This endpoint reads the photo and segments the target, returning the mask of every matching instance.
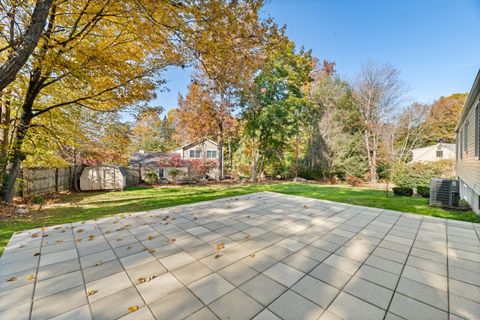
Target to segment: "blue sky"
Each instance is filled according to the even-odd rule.
[[[468,92],[480,67],[480,0],[312,0],[268,0],[263,11],[264,16],[271,16],[280,25],[287,24],[287,34],[297,45],[313,50],[313,54],[321,60],[335,60],[339,74],[345,79],[352,80],[363,64],[369,60],[390,64],[399,69],[402,78],[409,88],[405,101],[411,102],[416,101],[428,103],[441,96],[457,92]],[[188,70],[169,69],[164,75],[169,92],[159,92],[157,100],[150,102],[168,108],[176,107],[178,92],[185,93],[190,79]]]

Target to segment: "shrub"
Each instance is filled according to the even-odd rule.
[[[353,187],[357,187],[362,185],[364,181],[360,178],[352,176],[347,176],[346,179],[347,184]]]
[[[416,188],[419,186],[428,186],[431,178],[438,177],[445,178],[449,178],[453,176],[454,161],[449,160],[444,160],[436,162],[423,162],[396,166],[392,176],[393,183],[397,186],[407,186],[412,188]]]
[[[395,196],[412,196],[413,194],[413,188],[409,187],[393,187],[392,189]]]
[[[173,169],[168,172],[169,176],[170,176],[173,183],[176,183],[180,177],[182,177],[185,173],[185,172],[179,169]]]
[[[430,187],[426,186],[417,186],[417,192],[421,197],[428,198],[430,197]]]
[[[146,183],[151,185],[159,183],[158,182],[158,176],[156,172],[154,171],[148,171],[144,173],[144,180]]]
[[[32,197],[31,202],[32,204],[41,205],[45,203],[45,201],[44,197],[40,196],[41,195],[37,195]]]
[[[333,177],[330,177],[328,181],[330,183],[328,184],[335,185],[339,183],[339,179],[335,176],[331,176]]]

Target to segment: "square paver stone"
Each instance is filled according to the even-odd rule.
[[[144,303],[137,291],[134,287],[130,287],[126,289],[115,293],[108,296],[104,298],[91,303],[91,307],[94,320],[101,320],[116,319],[130,313],[129,307],[133,307],[140,308],[144,305]],[[137,319],[135,316],[133,319]]]
[[[336,288],[314,278],[307,275],[307,276],[303,278],[291,288],[294,291],[308,299],[314,302],[321,307],[326,308],[333,301],[340,291]]]
[[[390,301],[393,294],[393,291],[368,281],[355,276],[349,282],[345,287],[344,291],[354,296],[372,304],[385,310],[387,309]]]
[[[80,286],[75,288],[69,289],[47,297],[34,301],[32,311],[31,320],[42,319],[47,319],[52,318],[59,315],[87,304],[87,299],[85,291],[84,286]]]
[[[272,302],[284,292],[288,289],[275,281],[261,274],[258,275],[241,286],[240,285],[240,289],[245,292],[250,296],[263,305],[266,306]]]
[[[168,270],[173,270],[188,264],[195,261],[195,259],[187,253],[185,252],[179,252],[181,253],[174,254],[170,256],[165,257],[159,260],[165,267]]]
[[[172,271],[172,272],[185,286],[204,277],[212,273],[212,270],[207,267],[201,263],[196,261],[177,269]]]
[[[343,319],[356,319],[361,320],[363,319],[368,320],[383,319],[386,312],[383,310],[375,306],[342,291],[333,302],[327,310],[337,315]]]
[[[208,304],[212,302],[225,294],[235,288],[234,286],[220,276],[218,274],[214,273],[203,278],[189,285],[188,287],[203,303]]]
[[[282,284],[288,287],[292,286],[296,282],[302,277],[304,276],[304,273],[285,264],[280,262],[268,269],[264,273],[265,275]]]
[[[136,286],[140,293],[147,303],[150,303],[167,295],[183,286],[171,273],[165,273],[149,281],[144,282]]]
[[[250,297],[238,289],[236,289],[226,294],[209,305],[210,309],[221,319],[229,319],[234,320],[251,319],[255,315],[261,311],[263,307]]]
[[[86,284],[87,292],[93,292],[95,293],[88,296],[90,303],[112,294],[127,288],[133,286],[127,274],[122,271],[122,272],[103,278],[94,281]]]
[[[308,320],[314,320],[318,319],[324,310],[319,306],[290,290],[288,290],[268,307],[272,312],[284,320],[295,320],[299,319]]]
[[[162,319],[177,320],[184,319],[197,311],[203,307],[202,302],[186,288],[183,287],[153,302],[149,306],[152,311],[157,319]]]
[[[255,270],[249,267],[241,262],[237,262],[219,271],[217,273],[234,285],[239,286],[252,278],[258,274]]]

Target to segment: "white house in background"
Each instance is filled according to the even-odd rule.
[[[412,158],[411,163],[419,162],[436,161],[448,159],[455,160],[456,156],[455,144],[438,143],[431,146],[421,148],[413,149],[412,152]]]
[[[456,170],[460,184],[460,197],[468,201],[471,206],[473,211],[480,215],[480,70],[479,70],[466,102],[458,125],[456,129],[457,143]]]
[[[180,154],[181,159],[188,160],[199,159],[214,160],[218,161],[224,155],[218,153],[218,145],[213,141],[205,138],[204,140],[193,142],[180,147],[170,152],[145,152],[141,149],[139,152],[133,153],[130,159],[130,166],[133,167],[139,168],[141,173],[142,179],[144,179],[146,171],[147,172],[155,171],[159,178],[169,179],[171,178],[169,173],[171,170],[178,169],[184,171],[187,176],[189,170],[188,166],[178,168],[170,167],[166,167],[161,165],[162,160],[172,157],[175,154]],[[208,173],[208,177],[216,179],[218,176],[218,168],[213,168]]]

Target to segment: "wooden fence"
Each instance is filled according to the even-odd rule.
[[[19,183],[17,187],[17,195],[25,198],[40,195],[64,191],[74,190],[75,170],[74,166],[63,168],[51,168],[29,169],[22,169],[20,175]],[[137,185],[141,182],[138,169],[121,167],[121,171],[126,175],[126,186],[132,186]],[[78,166],[76,171],[77,179],[76,183],[79,187],[79,180],[84,166]]]

